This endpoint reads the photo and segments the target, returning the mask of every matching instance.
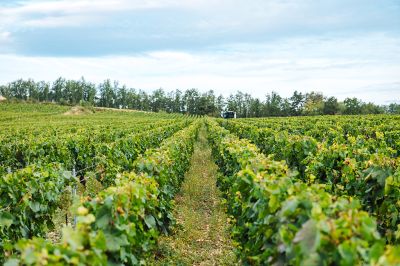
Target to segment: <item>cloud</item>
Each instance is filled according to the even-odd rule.
[[[339,0],[335,1],[257,0],[250,1],[238,0],[132,0],[70,0],[40,1],[3,1],[0,6],[0,82],[4,83],[14,79],[31,77],[40,80],[53,80],[60,76],[75,79],[85,76],[89,80],[100,82],[106,78],[116,79],[132,87],[139,87],[149,90],[161,87],[168,89],[197,87],[204,90],[213,89],[226,95],[238,89],[260,97],[273,90],[277,90],[284,96],[289,96],[295,89],[303,91],[318,90],[341,99],[350,96],[357,96],[367,101],[384,102],[399,98],[400,48],[400,3],[396,0]]]
[[[372,0],[305,1],[254,0],[250,2],[242,0],[152,0],[148,1],[136,0],[99,0],[95,1],[84,0],[26,1],[9,6],[0,6],[0,27],[14,35],[13,49],[20,54],[59,56],[77,56],[88,55],[92,56],[128,54],[159,50],[199,50],[221,45],[244,43],[261,43],[296,37],[335,36],[341,37],[380,32],[400,35],[400,30],[397,26],[400,22],[400,4],[395,1],[386,0],[378,3]]]
[[[0,30],[0,42],[4,42],[10,40],[11,33],[7,31],[6,31],[1,32]]]
[[[22,77],[40,80],[54,80],[60,76],[72,79],[78,79],[82,76],[91,81],[100,82],[107,78],[115,79],[132,87],[145,89],[149,91],[162,87],[169,90],[179,88],[184,89],[196,87],[204,91],[211,89],[226,95],[240,90],[262,98],[274,89],[287,98],[296,90],[305,92],[313,90],[320,91],[327,95],[333,95],[342,100],[347,97],[358,97],[366,101],[371,101],[382,104],[391,101],[400,100],[400,79],[398,75],[400,71],[400,40],[379,34],[373,34],[367,36],[355,37],[351,40],[344,38],[340,39],[292,38],[270,43],[232,45],[216,48],[210,51],[197,51],[189,52],[168,50],[152,51],[134,55],[91,57],[37,57],[14,55],[0,55],[0,84]]]
[[[5,31],[0,28],[0,53],[8,53],[12,52],[12,44],[11,46],[13,39],[12,41],[12,36],[11,32],[7,31]]]
[[[135,0],[131,1],[125,0],[98,0],[94,1],[84,0],[63,0],[59,1],[27,1],[15,6],[0,8],[0,23],[5,24],[10,24],[19,21],[19,27],[48,27],[73,26],[80,26],[79,23],[85,23],[90,22],[94,23],[98,21],[99,17],[122,12],[128,12],[140,10],[167,8],[177,8],[181,9],[198,7],[202,6],[201,1],[188,0],[183,2],[175,0],[149,0],[143,1]]]

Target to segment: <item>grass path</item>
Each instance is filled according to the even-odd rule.
[[[158,254],[156,260],[151,264],[158,265],[235,265],[235,257],[229,236],[227,219],[218,188],[216,187],[217,167],[212,160],[210,147],[206,139],[206,134],[204,126],[200,132],[198,141],[195,145],[194,153],[191,162],[191,166],[185,177],[181,192],[176,198],[175,216],[178,223],[173,232],[170,236],[161,237]]]

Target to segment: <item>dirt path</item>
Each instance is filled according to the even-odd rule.
[[[233,252],[232,244],[229,238],[227,218],[222,203],[222,199],[216,185],[217,167],[212,160],[210,148],[206,139],[206,133],[204,127],[200,132],[198,141],[195,145],[195,148],[191,163],[191,167],[185,177],[181,192],[176,199],[176,211],[175,215],[178,224],[171,236],[161,238],[157,260],[151,264],[160,265],[235,265],[235,256]]]

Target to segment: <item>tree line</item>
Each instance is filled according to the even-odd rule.
[[[319,92],[302,93],[295,91],[291,97],[284,98],[274,91],[266,95],[264,99],[253,98],[249,93],[238,92],[227,97],[216,95],[213,89],[203,93],[196,89],[166,91],[161,88],[149,93],[140,89],[128,88],[116,81],[106,80],[99,84],[86,81],[83,77],[79,80],[69,80],[60,77],[52,83],[43,81],[36,82],[31,79],[26,80],[20,79],[0,86],[0,94],[9,100],[18,100],[38,102],[53,102],[68,105],[86,104],[101,107],[119,108],[158,112],[162,111],[170,113],[182,113],[200,115],[219,116],[221,112],[226,110],[235,111],[238,117],[294,116],[307,115],[363,114],[379,114],[383,113],[400,114],[400,104],[392,104],[384,106],[380,106],[373,103],[366,103],[356,98],[347,98],[341,102],[335,97],[327,97]]]

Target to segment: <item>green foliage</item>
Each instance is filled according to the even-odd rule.
[[[173,223],[174,197],[180,188],[184,174],[188,167],[200,122],[193,119],[159,113],[155,114],[121,112],[117,115],[104,109],[85,117],[60,115],[64,109],[58,107],[52,111],[52,106],[29,105],[30,115],[19,111],[20,105],[0,105],[2,127],[0,155],[0,260],[7,259],[6,265],[66,265],[131,265],[144,264],[161,233],[168,233]],[[400,240],[399,214],[400,180],[400,130],[397,116],[371,116],[319,117],[257,119],[217,120],[225,129],[212,120],[207,120],[209,139],[213,147],[213,155],[222,173],[217,182],[226,197],[228,214],[232,216],[232,235],[237,244],[237,253],[244,264],[325,265],[399,265],[400,247],[391,245]],[[79,177],[89,175],[101,182],[100,189],[85,193],[73,210],[77,217],[76,228],[65,227],[62,242],[55,244],[41,239],[52,226],[52,216],[60,204],[61,193],[73,182],[71,171],[75,165]],[[182,95],[190,104],[193,100]]]
[[[344,114],[359,114],[361,113],[362,105],[361,101],[359,99],[355,98],[346,98],[343,103],[345,107]]]
[[[308,184],[301,181],[288,167],[285,162],[272,160],[271,157],[265,157],[255,146],[245,139],[241,140],[220,127],[214,122],[208,120],[209,135],[216,161],[224,175],[219,182],[221,188],[226,194],[229,214],[234,217],[233,236],[238,245],[238,253],[244,264],[253,265],[265,264],[302,265],[354,265],[367,264],[396,265],[391,263],[398,260],[397,249],[390,246],[385,247],[384,241],[378,232],[376,220],[361,208],[360,202],[352,197],[332,195],[328,192],[325,184]]]
[[[327,190],[336,195],[348,195],[357,197],[361,202],[364,209],[377,218],[380,230],[389,242],[397,242],[396,232],[400,214],[400,207],[397,202],[400,195],[400,187],[398,177],[400,170],[400,162],[398,158],[398,134],[392,128],[396,128],[395,121],[389,119],[381,129],[376,126],[382,121],[381,117],[357,119],[359,125],[355,124],[354,119],[348,121],[344,118],[336,119],[336,129],[330,127],[328,123],[333,121],[326,119],[322,119],[321,123],[312,126],[310,122],[302,121],[303,132],[296,129],[296,121],[292,121],[285,126],[276,128],[273,123],[278,121],[269,121],[268,129],[258,122],[247,124],[230,121],[221,121],[222,125],[239,136],[251,140],[261,149],[264,154],[273,155],[274,160],[285,160],[290,167],[300,173],[299,178],[306,182],[327,184]],[[304,132],[312,136],[298,135]],[[304,129],[310,127],[307,133]]]
[[[146,111],[176,113],[185,113],[195,115],[205,115],[219,117],[221,112],[226,110],[235,111],[238,117],[294,116],[304,115],[335,114],[365,114],[398,113],[399,109],[395,103],[388,106],[379,106],[372,103],[365,103],[356,98],[348,98],[343,102],[338,102],[335,97],[326,97],[320,93],[314,91],[304,94],[295,90],[291,97],[284,98],[274,91],[266,95],[265,99],[256,98],[247,93],[239,91],[225,98],[221,95],[217,96],[213,90],[203,93],[194,88],[183,91],[177,90],[167,92],[161,88],[154,90],[151,94],[144,91],[120,85],[118,81],[112,81],[108,79],[97,85],[87,81],[83,77],[78,80],[67,80],[61,77],[51,84],[43,81],[37,82],[31,79],[26,80],[20,79],[0,86],[0,93],[10,101],[47,102],[56,102],[63,105],[87,104],[91,106],[97,106],[110,108],[131,109]]]
[[[323,114],[324,108],[324,97],[322,93],[316,92],[306,93],[306,97],[304,105],[303,114],[306,115],[319,115]]]
[[[199,123],[190,118],[176,115],[117,112],[102,110],[88,116],[79,116],[73,117],[60,114],[64,109],[47,105],[6,104],[1,106],[3,115],[0,154],[0,262],[7,258],[9,265],[22,264],[26,265],[47,263],[52,264],[91,264],[95,265],[124,264],[132,265],[141,264],[153,247],[160,232],[166,232],[172,220],[173,196],[178,191],[184,173],[188,166]],[[86,175],[101,181],[100,190],[86,191],[81,201],[72,212],[77,216],[77,224],[75,228],[65,227],[62,243],[54,244],[37,237],[45,237],[47,233],[53,229],[53,216],[57,209],[69,204],[60,201],[64,191],[69,190],[68,186],[83,179]],[[159,170],[138,169],[135,160]],[[75,168],[78,180],[73,179],[71,171]]]
[[[81,205],[76,209],[77,224],[75,229],[65,227],[63,233],[63,238],[60,244],[52,244],[42,239],[36,238],[29,240],[21,240],[16,246],[19,255],[8,260],[8,264],[12,262],[16,265],[42,265],[46,264],[57,265],[73,264],[80,265],[135,265],[140,264],[154,243],[158,233],[154,226],[146,222],[151,216],[156,215],[155,209],[157,205],[158,187],[154,180],[145,175],[136,175],[131,173],[119,176],[116,181],[117,186],[109,188],[101,192],[94,198],[82,198]]]
[[[159,149],[146,151],[146,153],[135,161],[134,168],[136,172],[146,173],[155,179],[159,185],[160,189],[160,193],[159,198],[160,202],[159,209],[159,215],[154,217],[160,230],[165,233],[168,231],[168,227],[174,222],[172,215],[173,205],[174,207],[173,198],[180,188],[185,173],[189,167],[190,158],[193,151],[193,145],[197,135],[198,129],[198,124],[196,124],[175,134],[173,138],[167,139]]]
[[[326,114],[333,115],[338,113],[340,110],[339,104],[336,98],[334,97],[330,97],[324,102],[323,113]]]
[[[0,181],[0,260],[3,253],[10,248],[10,244],[21,238],[30,238],[34,236],[44,236],[45,231],[53,227],[52,216],[61,203],[59,200],[64,189],[74,181],[70,172],[64,171],[59,164],[52,164],[41,167],[37,166],[31,166],[3,176]]]
[[[59,134],[51,136],[51,130],[43,130],[39,137],[35,134],[25,134],[17,137],[12,135],[3,137],[4,145],[0,146],[0,173],[25,167],[32,164],[45,164],[56,161],[62,163],[67,168],[74,169],[83,176],[88,171],[95,171],[98,180],[107,186],[113,184],[112,176],[119,171],[130,170],[133,161],[148,148],[157,147],[162,140],[167,138],[180,129],[186,126],[190,121],[183,121],[179,120],[174,123],[169,122],[167,125],[137,125],[133,128],[125,129],[134,132],[130,133],[123,131],[119,135],[110,130],[101,129],[96,131],[89,132],[82,128],[74,132],[62,131]]]
[[[199,125],[198,121],[175,134],[164,142],[158,149],[148,151],[133,163],[136,172],[117,174],[114,185],[100,192],[95,197],[83,196],[79,205],[75,210],[77,217],[77,226],[73,229],[68,227],[64,229],[62,242],[58,244],[51,244],[41,239],[21,240],[15,247],[17,252],[9,258],[7,263],[17,265],[47,264],[110,265],[134,265],[143,264],[153,247],[160,232],[167,232],[169,226],[173,220],[172,212],[174,195],[179,189],[184,174],[188,167]],[[6,216],[3,223],[7,223]]]

